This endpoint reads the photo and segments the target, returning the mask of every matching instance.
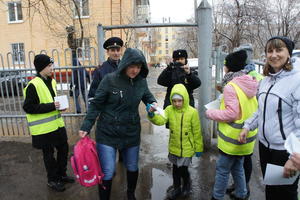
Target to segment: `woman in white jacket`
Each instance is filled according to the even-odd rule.
[[[267,163],[284,166],[283,176],[287,178],[295,176],[297,169],[289,158],[289,155],[284,147],[284,143],[289,134],[293,133],[300,139],[300,77],[299,66],[293,66],[291,58],[292,51],[294,47],[294,43],[289,39],[285,37],[276,36],[271,38],[267,41],[265,51],[267,59],[264,69],[265,78],[261,81],[258,94],[258,99],[259,107],[257,112],[249,119],[245,121],[244,128],[240,134],[240,142],[245,142],[248,131],[258,128],[259,146],[260,163],[263,175],[265,175],[266,167]],[[293,185],[266,185],[265,193],[267,200],[297,200],[297,196],[298,178]]]

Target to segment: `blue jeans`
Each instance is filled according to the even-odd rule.
[[[100,162],[102,170],[104,174],[104,176],[103,180],[112,180],[115,171],[116,157],[116,153],[117,149],[113,147],[106,145],[97,143],[97,149]],[[123,157],[123,162],[125,166],[128,171],[134,172],[138,170],[139,149],[139,146],[136,146],[128,148],[124,149],[120,149]]]
[[[227,187],[230,173],[232,174],[234,182],[235,188],[235,189],[234,193],[236,197],[241,198],[245,198],[247,194],[246,184],[245,179],[244,171],[243,167],[244,157],[240,156],[241,157],[235,156],[229,156],[222,154],[221,154],[218,161],[217,162],[216,171],[215,182],[213,190],[213,197],[216,199],[221,200],[223,199],[226,192]]]

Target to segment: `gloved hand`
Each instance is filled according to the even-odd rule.
[[[204,152],[202,152],[197,152],[196,151],[195,156],[199,158],[199,156],[200,158],[203,153]]]
[[[147,103],[146,108],[146,112],[147,110],[148,115],[150,118],[154,117],[154,112],[150,111],[151,109],[151,104]]]

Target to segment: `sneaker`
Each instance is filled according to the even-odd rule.
[[[54,190],[58,192],[63,192],[65,189],[64,184],[58,181],[50,181],[47,183],[48,187],[49,187]]]
[[[65,175],[67,176],[62,176],[61,178],[61,182],[66,183],[74,183],[75,181],[75,179],[73,177],[69,176]]]
[[[175,187],[173,188],[168,191],[167,192],[167,199],[171,200],[175,200],[177,198],[181,195],[181,189],[180,187],[176,188]]]

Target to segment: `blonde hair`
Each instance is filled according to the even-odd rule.
[[[287,48],[286,44],[281,40],[279,39],[275,39],[268,41],[265,48],[265,53],[268,54],[266,53],[270,50],[282,48]],[[274,71],[271,65],[270,66],[268,62],[266,62],[264,66],[263,73],[264,76],[268,76],[271,74],[269,73],[274,73]],[[288,59],[284,65],[282,67],[283,70],[287,71],[291,71],[293,68],[292,64],[291,63]]]

